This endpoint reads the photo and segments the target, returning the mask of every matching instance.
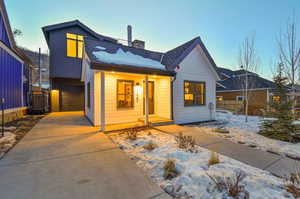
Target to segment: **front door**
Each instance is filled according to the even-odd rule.
[[[148,87],[149,91],[148,98],[149,110],[149,114],[154,114],[154,81],[148,81]],[[145,113],[145,106],[146,90],[146,85],[144,81],[143,92],[143,94],[144,98],[143,96],[144,107],[143,105],[144,109],[144,115]]]

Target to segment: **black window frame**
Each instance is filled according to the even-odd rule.
[[[117,79],[117,86],[116,95],[117,109],[130,109],[134,108],[134,81],[132,80]],[[127,94],[126,93],[126,89],[124,92],[124,94],[120,94],[118,93],[119,91],[119,83],[121,83],[122,82],[127,82],[131,83],[132,87],[131,85],[131,92],[132,94],[130,95],[132,99],[131,101],[131,105],[129,106],[120,106],[119,103],[119,97],[120,95],[124,95],[125,99],[126,99]],[[125,89],[125,87],[123,88]]]
[[[83,59],[83,55],[85,46],[84,47],[85,43],[84,40],[84,36],[82,35],[69,32],[67,32],[65,36],[66,36],[66,55],[68,58],[72,58]],[[76,42],[76,55],[75,57],[69,56],[68,55],[68,40],[72,40]],[[81,42],[82,42],[82,53],[81,57],[79,57],[79,53],[78,52],[79,47],[78,43]],[[76,39],[70,38],[68,38],[67,34],[71,34],[76,36]],[[83,38],[83,40],[78,39],[79,36],[82,36]]]
[[[184,80],[183,85],[183,93],[184,107],[197,106],[205,106],[206,104],[206,82],[204,81],[198,81]],[[196,87],[193,88],[194,92],[192,93],[186,93],[185,87],[185,83],[198,84],[203,84],[204,89],[204,93],[199,95],[197,95],[198,97],[203,95],[203,102],[202,104],[198,104],[196,98],[197,100],[196,96],[196,89],[195,89]],[[193,104],[187,104],[185,98],[185,94],[193,94]]]

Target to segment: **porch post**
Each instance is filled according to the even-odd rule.
[[[101,101],[100,108],[101,114],[100,112],[101,124],[101,129],[100,129],[103,133],[105,130],[105,73],[103,72],[101,72],[100,79],[101,84],[100,87],[100,97]]]
[[[145,98],[145,125],[148,125],[149,123],[149,90],[148,79],[148,75],[146,75],[145,78],[145,90],[146,88],[145,95],[146,93]]]

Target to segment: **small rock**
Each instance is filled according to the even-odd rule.
[[[280,153],[275,151],[271,149],[268,149],[267,152],[277,155],[280,155]]]
[[[239,144],[244,144],[246,143],[242,141],[238,141]]]
[[[253,144],[249,144],[248,146],[252,148],[256,148],[257,146]]]
[[[17,128],[15,126],[12,126],[8,127],[4,127],[4,130],[7,131],[11,132],[16,130]]]

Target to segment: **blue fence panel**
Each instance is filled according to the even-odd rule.
[[[16,59],[1,48],[0,49],[0,97],[4,97],[5,99],[5,106],[4,104],[5,109],[14,108],[23,106],[22,103],[22,97],[23,99],[22,92],[23,87],[22,76],[22,70],[23,64]]]

